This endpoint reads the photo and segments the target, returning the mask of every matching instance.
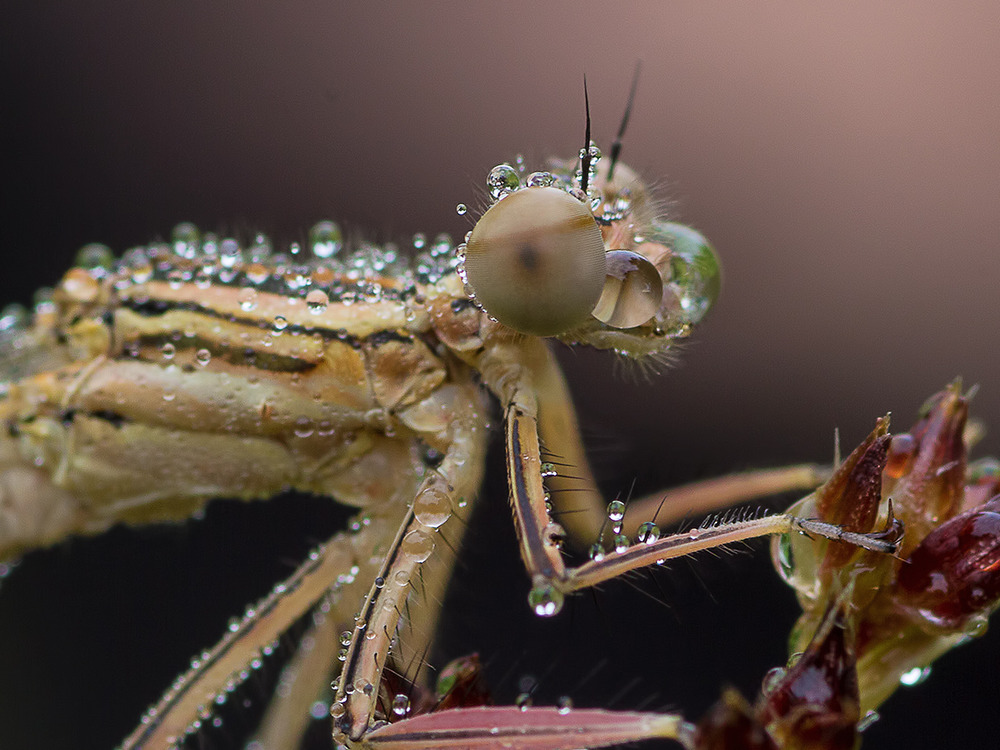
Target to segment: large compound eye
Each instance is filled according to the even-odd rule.
[[[484,309],[503,324],[520,332],[541,336],[557,335],[586,322],[601,295],[605,279],[605,250],[600,229],[585,205],[562,190],[551,187],[530,187],[514,192],[491,207],[476,224],[467,243],[465,266],[467,279]]]

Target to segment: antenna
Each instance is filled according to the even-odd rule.
[[[590,146],[591,140],[591,118],[589,106],[589,99],[587,87],[586,76],[584,76],[584,86],[586,117],[585,142],[584,148],[581,154],[581,189],[585,195],[588,189],[589,175],[591,160]]]
[[[622,146],[622,141],[628,125],[633,107],[641,69],[641,60],[636,62],[635,68],[625,111],[616,137],[612,145],[610,152],[610,159],[607,179],[610,181],[619,158]],[[589,110],[588,112],[588,123],[589,121]]]

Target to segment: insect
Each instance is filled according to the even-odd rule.
[[[566,386],[545,339],[609,349],[632,359],[653,358],[690,333],[710,307],[718,286],[718,263],[708,242],[692,229],[659,219],[643,182],[618,160],[617,145],[605,161],[589,138],[589,123],[581,158],[532,173],[506,163],[493,168],[486,180],[492,203],[463,244],[437,239],[409,264],[392,247],[363,244],[346,254],[336,224],[314,226],[307,251],[274,256],[264,244],[246,247],[180,226],[169,242],[135,250],[116,261],[99,254],[83,258],[28,320],[9,324],[0,343],[5,388],[0,410],[4,421],[0,560],[81,533],[99,533],[113,524],[184,519],[213,497],[264,498],[291,487],[333,498],[359,510],[348,529],[327,541],[283,583],[234,622],[220,642],[200,656],[147,714],[123,747],[171,747],[185,743],[240,684],[286,629],[307,618],[307,633],[263,722],[254,747],[294,746],[316,696],[333,677],[337,689],[330,709],[335,742],[355,747],[438,747],[460,734],[460,746],[596,747],[659,735],[695,746],[695,729],[677,716],[580,711],[440,708],[415,670],[433,637],[441,600],[482,475],[491,395],[501,408],[512,513],[529,582],[528,604],[541,617],[557,616],[567,596],[632,570],[691,552],[759,536],[800,532],[876,556],[894,553],[899,535],[890,512],[869,513],[863,528],[824,511],[713,523],[666,535],[657,524],[782,489],[813,487],[821,479],[811,467],[797,467],[704,483],[663,499],[661,494],[626,504],[601,500],[588,470]],[[567,566],[561,549],[566,539],[589,548],[585,563]],[[841,621],[824,613],[817,633],[839,632]],[[406,675],[406,690],[395,692],[396,675]]]

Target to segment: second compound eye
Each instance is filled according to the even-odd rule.
[[[476,224],[467,243],[465,266],[468,281],[483,308],[501,323],[520,332],[540,336],[559,335],[587,321],[602,292],[606,273],[605,249],[600,229],[586,206],[562,190],[550,186],[519,189],[491,207]]]

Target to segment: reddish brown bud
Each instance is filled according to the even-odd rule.
[[[842,612],[838,610],[825,618],[819,632],[799,659],[764,697],[760,714],[771,735],[777,739],[780,747],[807,750],[850,750],[855,747],[860,709],[855,657]]]
[[[778,747],[754,715],[750,706],[736,691],[727,690],[722,697],[709,711],[699,723],[694,736],[694,746],[699,750],[778,750]]]
[[[901,462],[902,455],[894,455],[892,465],[902,473],[898,481],[889,483],[886,489],[893,499],[906,529],[903,554],[907,554],[934,528],[955,515],[961,508],[964,491],[967,451],[963,438],[968,412],[968,401],[961,395],[960,384],[955,383],[931,398],[924,407],[922,416],[908,433],[916,445],[909,461]],[[900,444],[900,453],[906,453]]]
[[[846,531],[866,533],[873,529],[878,516],[882,495],[882,475],[891,438],[884,434],[873,440],[858,458],[846,479],[839,497],[825,508],[820,508],[822,519],[839,525]],[[831,568],[838,568],[842,566],[858,553],[858,547],[842,542],[832,542],[829,546],[824,565]]]
[[[900,569],[897,578],[901,604],[918,611],[930,623],[949,630],[958,630],[968,623],[970,619],[987,616],[1000,600],[1000,496],[978,508],[961,514],[933,530],[910,555]]]

